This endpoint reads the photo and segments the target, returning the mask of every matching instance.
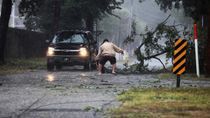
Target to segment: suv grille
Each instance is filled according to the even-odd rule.
[[[71,51],[73,52],[69,51],[55,51],[55,55],[79,55],[79,51],[75,52],[77,51]]]

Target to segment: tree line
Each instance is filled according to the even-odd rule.
[[[125,1],[121,0],[105,0],[101,1],[97,0],[85,0],[87,1],[81,0],[21,0],[19,6],[19,11],[21,16],[24,16],[24,23],[27,29],[35,31],[41,31],[50,34],[57,32],[58,30],[71,29],[83,29],[91,31],[93,31],[94,25],[95,20],[100,19],[104,16],[108,14],[111,15],[115,15],[112,13],[114,9],[120,9],[120,5]],[[3,0],[2,2],[2,6],[0,22],[0,64],[4,64],[5,62],[4,52],[6,41],[6,36],[8,28],[8,25],[12,7],[12,0]]]

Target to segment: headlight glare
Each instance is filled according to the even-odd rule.
[[[88,56],[88,52],[86,48],[80,48],[80,56],[84,57]]]
[[[47,56],[51,56],[54,55],[54,50],[56,50],[52,47],[49,47],[47,52]]]

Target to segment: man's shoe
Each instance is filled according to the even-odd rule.
[[[117,73],[116,72],[112,72],[113,75],[117,75]]]

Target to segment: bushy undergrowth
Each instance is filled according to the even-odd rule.
[[[45,58],[33,58],[29,59],[7,59],[6,64],[0,66],[0,75],[8,74],[12,74],[21,72],[33,70],[40,69],[45,69],[46,67],[46,62]]]

